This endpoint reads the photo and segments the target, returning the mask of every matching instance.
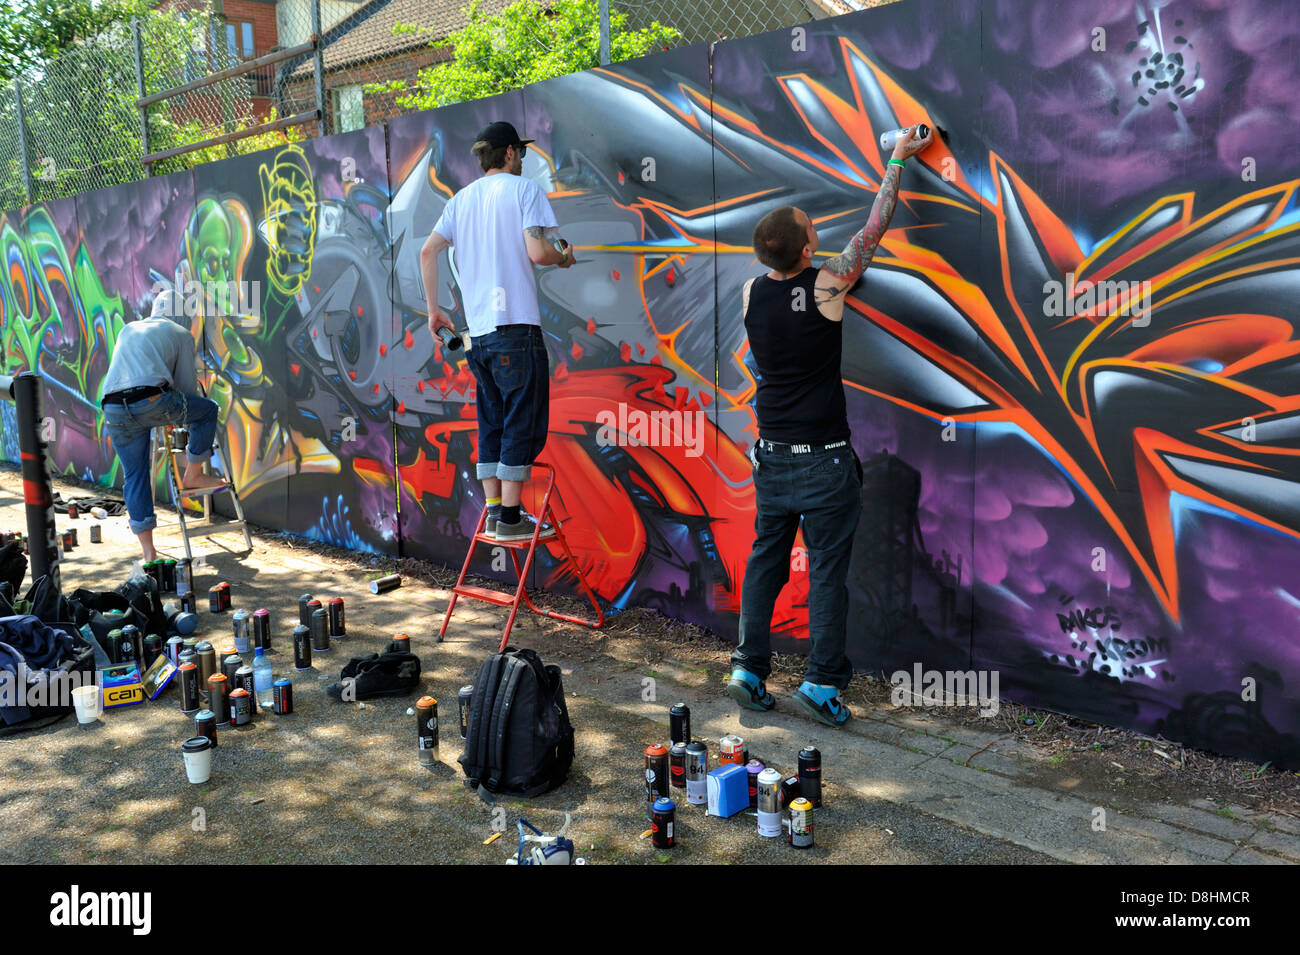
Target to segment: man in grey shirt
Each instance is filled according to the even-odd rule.
[[[157,523],[153,503],[149,456],[151,429],[165,425],[188,426],[187,464],[181,480],[184,489],[193,490],[221,486],[226,482],[203,473],[203,464],[210,456],[217,425],[218,407],[215,402],[198,394],[194,343],[180,295],[166,290],[154,300],[151,316],[126,325],[120,333],[104,383],[101,403],[107,431],[124,470],[124,498],[129,515],[129,525],[141,543],[145,562],[157,558],[152,532]]]

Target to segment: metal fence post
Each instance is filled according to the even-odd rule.
[[[141,27],[138,19],[133,18],[132,23],[134,58],[134,63],[137,83],[138,97],[142,98],[146,96],[146,89],[143,59],[143,44]],[[151,151],[149,140],[147,106],[139,106],[140,117],[141,157],[149,155]],[[152,176],[152,164],[142,163],[146,178]]]
[[[611,61],[610,54],[610,33],[609,4],[608,0],[599,0],[600,61],[601,65],[609,65]]]
[[[22,171],[26,202],[30,203],[34,201],[35,197],[27,146],[26,125],[23,104],[21,83],[16,78],[13,83],[17,132],[19,161]]]
[[[315,44],[315,50],[313,57],[316,107],[319,112],[318,127],[318,135],[322,137],[328,135],[325,102],[325,94],[320,0],[311,0],[311,27]]]

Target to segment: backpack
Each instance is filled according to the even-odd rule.
[[[490,802],[493,795],[533,797],[562,785],[572,764],[574,752],[574,732],[568,716],[559,667],[544,665],[534,650],[509,648],[486,659],[480,667],[469,705],[468,728],[464,751],[459,760],[467,777],[467,786],[477,789],[481,798]]]

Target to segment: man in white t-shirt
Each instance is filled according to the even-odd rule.
[[[475,377],[478,430],[478,474],[489,506],[485,531],[500,540],[531,539],[535,524],[520,508],[522,487],[546,441],[549,422],[549,361],[541,330],[534,266],[572,266],[572,254],[551,244],[557,223],[545,192],[534,182],[521,176],[523,157],[531,140],[521,140],[510,122],[494,122],[480,132],[472,150],[485,174],[451,198],[421,251],[421,272],[427,299],[430,332],[436,337],[441,328],[455,329],[453,323],[438,307],[438,255],[449,246],[454,247],[459,283],[472,343],[468,359]],[[554,530],[544,525],[541,537],[553,536]]]

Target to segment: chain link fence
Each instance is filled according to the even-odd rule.
[[[429,89],[430,69],[451,58],[451,48],[437,45],[469,22],[469,2],[430,3],[426,0],[279,0],[274,4],[226,0],[219,13],[195,0],[187,7],[156,10],[149,18],[73,48],[21,80],[0,84],[0,207],[11,208],[144,178],[143,156],[166,156],[151,162],[151,173],[160,174],[302,138],[377,125],[417,106],[411,90]],[[625,15],[627,30],[649,29],[655,23],[679,32],[675,46],[742,37],[876,5],[880,0],[612,0],[613,16]],[[319,99],[324,116],[269,132],[239,136],[257,126],[315,113]],[[185,87],[186,91],[149,104],[144,123],[137,103],[142,83],[145,97]],[[483,17],[501,14],[513,0],[479,0],[477,9]],[[213,77],[264,57],[276,60],[219,80]],[[216,139],[225,139],[185,153],[176,150]],[[320,36],[319,48],[311,48],[312,36]]]

